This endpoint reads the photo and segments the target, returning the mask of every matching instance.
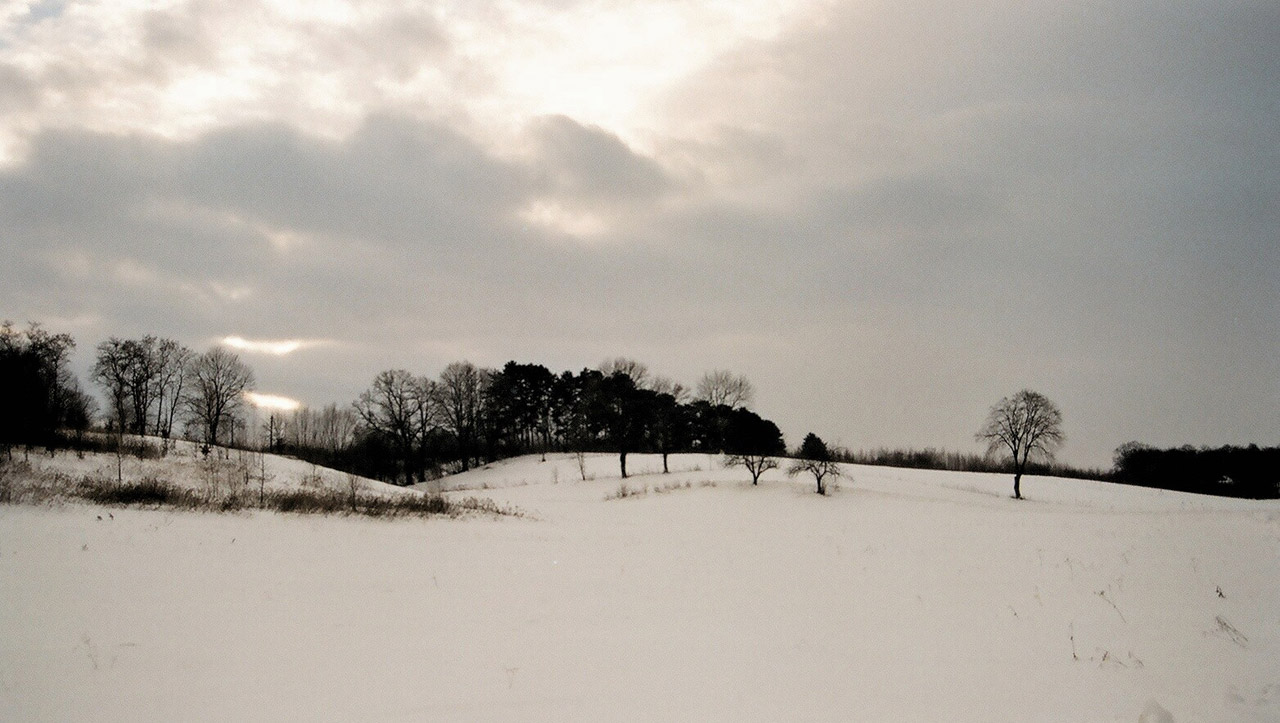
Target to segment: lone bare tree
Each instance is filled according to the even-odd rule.
[[[816,482],[818,495],[826,495],[828,491],[827,479],[837,480],[843,475],[838,463],[834,461],[828,447],[822,439],[813,433],[809,433],[804,439],[797,457],[789,466],[787,471],[789,476],[794,476],[804,473],[812,474]]]
[[[191,364],[187,405],[193,418],[205,431],[206,443],[218,445],[219,432],[224,426],[224,422],[229,422],[234,434],[235,416],[242,406],[244,392],[252,390],[254,383],[254,373],[237,355],[221,347],[215,347],[196,357]]]
[[[713,406],[724,405],[735,408],[749,406],[753,401],[754,389],[749,380],[743,375],[738,375],[726,370],[713,370],[703,375],[697,384],[695,398],[707,402]]]
[[[1062,430],[1062,415],[1056,405],[1043,395],[1030,390],[1023,390],[1010,397],[1004,398],[991,408],[985,423],[975,438],[988,444],[988,453],[1007,452],[1014,463],[1014,497],[1021,500],[1020,481],[1030,458],[1035,457],[1051,460],[1055,451],[1066,438]]]

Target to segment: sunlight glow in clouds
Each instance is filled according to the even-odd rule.
[[[507,137],[541,114],[564,114],[586,124],[599,125],[635,144],[660,128],[650,104],[666,90],[723,53],[748,41],[770,39],[801,14],[826,0],[535,2],[442,0],[422,6],[369,2],[186,4],[162,6],[136,1],[69,5],[62,13],[34,21],[23,11],[0,11],[0,64],[37,81],[29,98],[0,118],[0,165],[19,160],[29,131],[54,123],[116,133],[140,131],[183,139],[232,122],[281,121],[317,136],[341,138],[371,112],[473,119],[483,134]],[[335,46],[348,49],[343,54],[319,52]],[[387,27],[402,28],[399,35],[388,36]]]
[[[654,118],[646,117],[650,101],[725,51],[747,40],[773,38],[796,13],[815,4],[815,0],[742,0],[726,3],[712,2],[586,3],[563,6],[510,2],[501,4],[504,24],[463,24],[464,31],[454,37],[466,54],[491,69],[495,82],[489,94],[471,98],[470,110],[490,125],[501,125],[515,118],[519,124],[540,115],[564,115],[618,134],[630,143],[641,143]]]
[[[276,356],[283,356],[291,353],[309,344],[300,340],[280,340],[276,341],[266,340],[250,340],[237,336],[229,336],[222,339],[222,343],[235,349],[252,353],[258,353]]]
[[[298,409],[302,406],[299,401],[286,397],[278,395],[264,394],[253,392],[246,392],[245,397],[252,405],[260,409],[276,411],[294,411]]]

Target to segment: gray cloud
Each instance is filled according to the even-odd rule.
[[[1163,443],[1240,441],[1268,436],[1276,425],[1277,361],[1266,349],[1277,337],[1277,248],[1274,242],[1280,181],[1276,35],[1277,9],[1257,3],[1127,6],[1120,12],[1042,4],[1017,9],[896,3],[879,7],[840,6],[826,23],[735,54],[672,98],[673,127],[713,128],[708,148],[691,153],[734,183],[730,195],[753,208],[727,223],[712,212],[695,226],[719,237],[727,255],[764,259],[763,266],[788,269],[784,294],[848,333],[849,374],[879,377],[875,385],[842,378],[824,386],[824,397],[845,407],[821,414],[852,443],[902,440],[916,433],[951,444],[964,444],[962,419],[980,414],[987,400],[1023,385],[1043,386],[1082,421],[1073,441],[1080,456],[1104,462],[1107,448],[1132,435]],[[935,378],[949,388],[934,399],[920,398]],[[1201,421],[1210,407],[1232,409],[1209,425]],[[786,409],[807,405],[795,391]]]
[[[671,93],[648,157],[606,130],[563,116],[543,117],[516,141],[488,139],[466,119],[365,111],[355,131],[337,138],[312,135],[284,121],[240,119],[186,139],[48,128],[33,136],[25,162],[0,170],[0,207],[8,263],[0,266],[0,315],[70,321],[85,347],[108,335],[165,334],[199,346],[224,335],[335,340],[284,358],[253,360],[265,388],[316,403],[350,400],[381,367],[402,366],[430,373],[457,357],[494,365],[513,357],[573,369],[624,353],[689,382],[708,367],[731,367],[754,378],[762,412],[780,421],[793,441],[809,430],[849,445],[943,445],[967,449],[989,403],[1026,385],[1060,402],[1067,417],[1067,459],[1104,465],[1112,448],[1132,437],[1160,444],[1269,441],[1280,427],[1280,255],[1275,239],[1280,193],[1280,11],[1265,2],[1130,4],[1118,8],[1035,3],[1017,8],[908,2],[835,6],[822,22],[799,23],[781,37],[743,46]],[[448,30],[417,16],[340,33],[319,27],[297,31],[311,42],[289,64],[344,57],[354,73],[395,81],[429,68],[456,68]],[[150,20],[145,44],[175,66],[217,64],[207,28],[222,26],[210,7],[191,6]],[[528,204],[546,199],[608,221],[599,235],[582,239],[524,219]],[[48,89],[47,80],[0,71],[0,87]]]
[[[669,189],[672,183],[658,164],[637,154],[616,136],[598,127],[588,127],[564,116],[553,116],[539,120],[532,132],[537,148],[541,167],[546,170],[551,189],[578,199],[639,201],[645,202]]]

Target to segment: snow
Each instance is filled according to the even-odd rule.
[[[224,490],[236,486],[244,486],[247,473],[251,489],[257,490],[261,475],[265,472],[265,490],[283,490],[309,487],[347,490],[347,474],[294,458],[216,447],[211,448],[208,456],[202,454],[202,445],[187,441],[170,441],[170,450],[162,456],[141,459],[125,454],[120,461],[114,454],[60,452],[53,457],[34,452],[27,455],[15,454],[15,459],[29,466],[34,475],[56,483],[88,476],[115,481],[118,470],[125,481],[136,481],[148,477],[195,489],[217,486]],[[407,494],[404,488],[369,479],[358,478],[359,489],[366,494],[395,495]],[[145,441],[158,451],[162,443],[159,438],[147,437]],[[136,442],[143,438],[126,437]]]
[[[1012,501],[1009,477],[854,466],[829,498],[814,494],[812,481],[769,471],[754,488],[743,470],[726,470],[705,454],[672,456],[669,476],[656,456],[629,457],[628,497],[620,495],[616,455],[591,455],[584,482],[572,455],[514,459],[443,480],[447,494],[488,496],[527,511],[527,516],[379,520],[252,513],[220,514],[65,505],[0,506],[0,720],[350,720],[631,720],[1276,721],[1280,714],[1280,504],[1204,497],[1075,480],[1024,477],[1025,501]]]

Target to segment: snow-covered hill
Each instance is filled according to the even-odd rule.
[[[672,474],[662,475],[658,457],[632,456],[624,488],[612,455],[590,456],[583,482],[576,458],[514,459],[443,480],[449,495],[484,495],[527,511],[525,518],[367,520],[250,513],[219,515],[85,507],[0,506],[0,718],[7,720],[287,719],[292,720],[1079,720],[1275,721],[1280,718],[1280,503],[1227,500],[1072,480],[1027,478],[1022,503],[1009,499],[1011,481],[1005,476],[855,467],[831,497],[814,495],[811,481],[770,472],[753,488],[747,475],[700,454],[672,457]]]
[[[348,481],[345,473],[290,457],[217,447],[208,448],[208,454],[202,444],[186,441],[170,441],[167,453],[158,455],[163,443],[159,438],[131,437],[132,444],[145,443],[153,453],[141,458],[127,454],[118,457],[112,453],[75,453],[61,450],[53,456],[35,452],[13,454],[25,484],[64,486],[85,477],[114,481],[119,476],[125,483],[155,478],[188,489],[224,491],[242,486],[257,490],[260,484],[267,490],[318,489],[347,490]],[[410,493],[403,488],[360,477],[356,482],[362,494],[399,495]]]

